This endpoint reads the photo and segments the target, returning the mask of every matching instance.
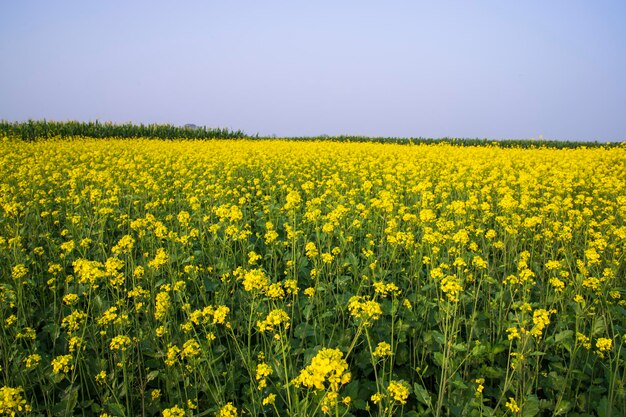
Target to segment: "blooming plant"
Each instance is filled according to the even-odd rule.
[[[243,140],[99,140],[77,137],[27,142],[7,138],[0,147],[0,415],[165,416],[447,416],[626,415],[626,299],[626,148],[622,146],[564,149],[473,146]]]

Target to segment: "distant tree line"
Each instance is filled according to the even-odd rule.
[[[113,138],[141,138],[176,139],[243,138],[247,135],[240,130],[234,131],[224,128],[208,128],[204,126],[189,125],[185,126],[177,126],[169,124],[137,124],[129,123],[117,124],[109,122],[102,123],[98,121],[93,122],[30,120],[24,122],[10,122],[2,120],[0,124],[0,134],[29,141],[59,137],[63,138],[72,137]]]
[[[137,124],[129,123],[117,124],[109,122],[95,122],[29,120],[25,122],[11,122],[3,120],[0,123],[0,135],[30,141],[60,137],[125,138],[186,139],[238,139],[271,140],[278,139],[274,136],[268,137],[256,135],[249,135],[240,130],[230,130],[226,128],[211,128],[189,124],[182,126],[167,124]],[[444,143],[460,146],[488,146],[530,148],[544,147],[553,148],[600,147],[609,147],[622,145],[626,142],[605,143],[596,141],[591,142],[546,140],[512,139],[503,140],[460,138],[426,138],[376,137],[343,135],[337,136],[316,136],[278,138],[283,140],[304,141],[363,142],[405,144],[437,144]]]
[[[449,144],[459,146],[494,146],[506,148],[537,148],[541,147],[554,148],[602,147],[612,147],[626,144],[626,142],[608,142],[588,141],[584,142],[578,141],[569,141],[522,139],[507,139],[501,140],[473,138],[430,138],[418,137],[414,138],[398,137],[379,137],[357,136],[328,136],[327,135],[314,137],[291,137],[285,139],[296,141],[322,141],[355,142],[390,143],[407,145],[412,144]],[[273,139],[260,137],[257,139]]]

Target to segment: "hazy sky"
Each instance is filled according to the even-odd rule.
[[[252,134],[287,136],[354,134],[373,136],[529,138],[626,141],[626,0],[482,1],[294,1],[51,1],[7,0],[0,3],[0,119],[15,120],[37,119],[192,124],[240,129]]]

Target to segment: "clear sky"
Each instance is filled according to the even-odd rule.
[[[334,135],[341,134],[406,137],[535,138],[577,140],[626,140],[626,0],[477,1],[295,1],[131,1],[55,1],[9,0],[0,2],[0,119],[15,121],[32,119],[194,124],[239,129],[252,134],[287,136]]]

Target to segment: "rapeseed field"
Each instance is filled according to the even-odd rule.
[[[0,145],[0,415],[119,416],[524,416],[618,416],[626,414],[626,262],[626,148],[530,149],[472,146],[234,140],[191,141],[127,140],[74,138],[29,142],[5,139]]]

